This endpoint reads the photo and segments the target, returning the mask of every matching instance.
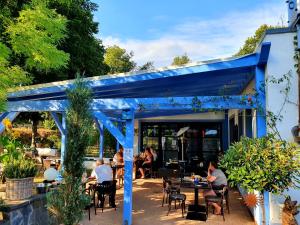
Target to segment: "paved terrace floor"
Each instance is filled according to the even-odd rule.
[[[205,222],[191,220],[187,220],[181,217],[181,209],[172,210],[168,217],[166,215],[168,207],[165,203],[164,207],[161,206],[162,196],[162,183],[161,179],[150,179],[140,180],[142,179],[134,181],[133,188],[133,225],[162,225],[160,224],[168,225],[195,225],[199,224],[212,225],[253,225],[255,224],[243,202],[240,195],[237,191],[233,190],[230,191],[230,214],[228,214],[226,210],[225,217],[226,221],[224,223],[222,217],[210,213],[207,221]],[[123,187],[117,191],[116,202],[118,209],[115,211],[114,209],[106,208],[102,214],[101,209],[97,209],[97,215],[94,215],[93,208],[91,211],[91,220],[89,221],[87,215],[81,223],[82,225],[109,225],[122,224],[123,202]],[[193,203],[194,195],[193,189],[181,189],[181,192],[187,195],[187,205]],[[108,207],[108,197],[106,203],[106,207]],[[198,201],[203,202],[203,198]]]

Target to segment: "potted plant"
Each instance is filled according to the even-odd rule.
[[[3,173],[6,179],[6,198],[9,200],[21,200],[29,198],[32,196],[33,180],[37,172],[37,168],[33,160],[29,159],[22,158],[20,159],[14,159],[10,161],[11,162],[5,164],[4,168]]]
[[[245,137],[241,139],[241,141],[233,144],[220,161],[220,167],[223,168],[228,175],[229,184],[233,186],[239,186],[253,194],[247,198],[246,198],[256,203],[254,192],[257,191],[267,197],[269,193],[278,194],[282,194],[284,190],[295,187],[297,187],[298,178],[300,174],[300,168],[299,151],[294,143],[289,143],[285,141],[277,139],[273,135],[269,135],[262,138],[249,138]]]

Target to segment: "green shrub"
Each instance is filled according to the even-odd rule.
[[[67,225],[74,225],[79,223],[83,216],[84,209],[88,201],[87,196],[82,191],[81,181],[83,172],[85,171],[84,164],[84,156],[89,143],[90,143],[90,131],[93,126],[93,120],[90,108],[91,98],[91,91],[83,80],[77,79],[73,88],[67,91],[67,95],[69,103],[66,113],[67,131],[67,135],[66,152],[64,160],[64,171],[63,176],[64,180],[63,185],[59,186],[57,191],[53,194],[49,194],[47,206],[50,212],[58,222]]]
[[[3,173],[6,178],[14,179],[18,179],[30,177],[34,177],[35,176],[37,172],[37,168],[33,160],[27,159],[22,158],[17,160],[15,159],[11,160],[9,163],[5,164],[4,168]]]
[[[254,138],[254,139],[245,137],[239,142],[233,144],[220,161],[220,167],[224,169],[228,175],[228,180],[232,186],[239,185],[251,192],[255,190],[262,192],[262,191],[266,191],[279,194],[290,187],[296,187],[299,182],[300,168],[299,151],[293,143],[289,143],[285,141],[279,140],[271,136],[260,138]]]

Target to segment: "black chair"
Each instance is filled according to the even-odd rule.
[[[85,207],[85,210],[88,210],[88,215],[89,221],[91,217],[90,216],[90,212],[92,207],[94,207],[95,214],[96,216],[96,209],[95,196],[95,192],[92,185],[90,185],[89,188],[84,189],[84,194],[88,195],[88,196],[90,199],[89,205],[88,203]]]
[[[181,207],[182,212],[182,216],[184,219],[184,215],[186,206],[185,207],[186,196],[185,194],[173,193],[172,192],[169,196],[169,204],[167,216],[168,216],[171,209],[171,205],[173,200],[175,203],[175,210],[176,208],[176,201],[178,201]]]
[[[173,186],[172,187],[172,182],[166,178],[164,176],[163,179],[163,192],[162,207],[164,206],[164,203],[168,203],[169,197],[169,195],[174,193],[175,194],[180,194],[180,188]],[[175,205],[176,207],[176,203],[175,201]]]
[[[98,202],[100,199],[100,203],[99,208],[101,208],[103,213],[104,206],[105,204],[105,200],[106,196],[109,196],[110,198],[110,204],[114,204],[112,206],[116,211],[115,201],[116,185],[117,181],[115,180],[111,181],[105,181],[101,183],[97,183],[95,187],[95,191],[97,192],[98,196]],[[112,198],[114,199],[111,199]]]
[[[229,193],[228,188],[229,187],[225,186],[220,190],[214,190],[217,196],[207,196],[205,197],[206,207],[206,214],[208,218],[209,204],[210,203],[215,203],[220,205],[221,207],[221,214],[223,217],[224,222],[225,220],[224,205],[224,201],[225,201],[228,212],[229,213],[230,213],[229,208]]]

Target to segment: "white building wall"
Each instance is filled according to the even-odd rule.
[[[296,73],[294,66],[295,62],[293,58],[294,54],[294,39],[295,33],[284,33],[280,34],[269,34],[264,38],[263,42],[271,42],[271,47],[269,59],[266,70],[266,77],[272,76],[278,79],[291,70],[292,75],[291,82],[291,88],[289,96],[289,100],[294,103],[286,103],[282,111],[283,120],[276,124],[282,138],[288,141],[293,141],[293,137],[291,131],[292,127],[298,125],[298,108],[297,104],[299,104],[298,93],[298,76]],[[285,84],[272,84],[267,81],[266,88],[266,110],[274,113],[278,113],[284,101],[284,94],[279,92],[287,85]],[[281,224],[281,213],[280,204],[284,202],[284,197],[280,197],[272,195],[270,198],[271,214],[271,224]],[[291,195],[292,199],[300,202],[300,191],[291,190],[285,193]],[[300,222],[300,214],[297,217],[298,222]]]

